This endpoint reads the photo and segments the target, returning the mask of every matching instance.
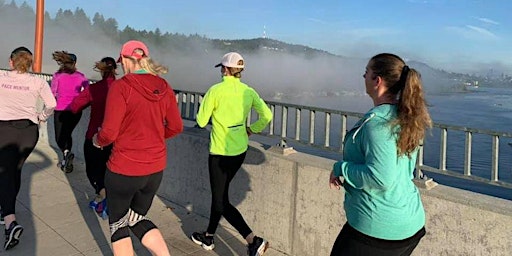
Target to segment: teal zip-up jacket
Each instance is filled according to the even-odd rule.
[[[212,120],[212,130],[210,136],[210,153],[216,155],[233,156],[238,155],[246,151],[248,147],[248,135],[246,129],[246,121],[251,108],[255,109],[259,116],[258,120],[251,124],[249,128],[254,133],[260,133],[272,119],[272,113],[264,101],[254,89],[243,83],[239,79],[232,76],[224,76],[222,82],[214,85],[207,91],[201,103],[199,111],[196,117],[197,124],[201,127],[205,127],[210,119]]]
[[[345,201],[344,206],[348,223],[357,230],[371,237],[389,240],[400,240],[411,237],[425,225],[425,214],[418,189],[413,182],[414,172],[417,155],[414,151],[409,158],[405,155],[399,156],[397,149],[397,133],[393,131],[393,126],[389,123],[397,117],[397,105],[383,104],[373,108],[345,135],[343,160],[333,165],[334,176],[344,176]]]

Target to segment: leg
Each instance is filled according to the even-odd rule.
[[[104,181],[105,179],[105,175],[107,168],[107,163],[110,157],[113,146],[109,144],[109,146],[103,148],[102,151],[100,148],[100,155],[97,161],[98,161],[98,170],[96,173],[96,181],[98,193],[99,193],[100,195],[102,190],[104,193],[105,185]]]
[[[152,255],[165,256],[170,256],[170,253],[166,243],[165,242],[161,233],[157,227],[146,232],[141,241],[144,246],[150,251]]]
[[[54,125],[55,139],[58,146],[61,151],[64,152],[65,148],[65,141],[62,136],[62,127],[64,122],[62,114],[63,114],[63,111],[54,111]]]
[[[126,237],[112,243],[112,248],[114,256],[125,256],[125,255],[129,256],[133,256],[134,254],[134,252],[132,242],[130,237]]]
[[[331,256],[342,255],[364,256],[369,255],[394,256],[400,255],[401,256],[407,256],[411,254],[421,238],[425,233],[423,228],[411,237],[403,240],[384,240],[368,236],[356,230],[347,223],[343,227],[334,244],[331,252]]]
[[[87,138],[84,142],[84,148],[83,146],[84,153],[84,157],[87,177],[91,185],[94,189],[97,195],[98,191],[96,183],[97,184],[94,173],[95,169],[94,165],[95,165],[97,157],[96,157],[94,149],[95,148],[92,144],[92,140],[88,139]]]
[[[133,255],[133,248],[130,237],[130,232],[128,226],[128,221],[130,206],[132,199],[139,187],[135,180],[131,179],[132,177],[125,176],[108,171],[107,170],[105,177],[105,183],[107,194],[108,192],[107,202],[109,209],[109,222],[112,246],[114,255]]]
[[[17,159],[16,183],[16,197],[18,194],[20,189],[21,181],[21,174],[23,166],[26,160],[34,149],[37,143],[39,136],[38,126],[29,121],[29,126],[21,130],[21,135],[19,138],[20,148],[19,155]]]
[[[106,147],[102,149],[99,149],[93,146],[91,139],[86,139],[84,143],[84,155],[86,166],[86,173],[88,178],[91,185],[94,189],[97,195],[104,187],[104,180],[106,168],[106,163],[110,154],[111,147]]]
[[[101,149],[94,147],[91,139],[86,139],[84,143],[84,155],[86,167],[86,173],[89,181],[91,185],[94,189],[96,194],[95,198],[89,202],[89,207],[97,212],[103,219],[107,218],[106,205],[106,193],[104,187],[104,177],[106,166],[102,158],[104,154]]]
[[[1,121],[0,126],[0,205],[2,209],[2,214],[5,218],[7,228],[14,219],[15,207],[16,198],[20,190],[21,178],[21,171],[25,161],[35,147],[39,135],[37,126],[28,120],[17,120],[13,121]]]
[[[62,125],[61,132],[62,140],[64,151],[66,150],[71,151],[72,147],[72,133],[75,128],[79,122],[82,114],[82,112],[81,112],[74,114],[73,112],[69,111],[63,111],[61,117]]]
[[[21,181],[21,173],[24,162],[33,150],[37,142],[39,134],[37,125],[28,120],[14,120],[0,123],[0,134],[7,137],[0,138],[0,185],[1,189],[0,204],[2,208],[2,216],[5,222],[5,238],[4,249],[9,250],[18,244],[24,228],[16,222],[15,211],[15,202],[20,189]]]
[[[239,211],[229,202],[229,187],[230,183],[242,165],[246,155],[245,152],[237,156],[227,156],[221,157],[220,162],[220,167],[227,175],[227,179],[224,185],[223,194],[222,196],[223,212],[222,214],[227,221],[241,234],[243,238],[250,238],[250,242],[249,240],[248,243],[252,243],[252,239],[254,236],[250,237],[252,231],[245,221],[243,217]]]
[[[151,206],[154,197],[160,185],[163,176],[163,172],[160,172],[144,177],[146,183],[135,195],[131,203],[132,214],[130,217],[129,226],[131,230],[140,240],[145,247],[154,255],[165,256],[170,255],[169,250],[161,233],[158,229],[146,216],[147,213]]]
[[[331,256],[346,255],[356,256],[377,255],[384,255],[382,254],[371,254],[376,252],[374,252],[369,244],[369,240],[361,239],[361,233],[354,229],[346,222],[336,239],[330,254]]]
[[[16,187],[17,157],[20,147],[13,142],[8,141],[6,137],[13,136],[8,127],[0,127],[0,198],[0,204],[2,211],[2,215],[5,219],[6,228],[14,219],[15,207],[17,191]]]
[[[212,193],[211,200],[211,208],[208,228],[207,229],[207,233],[212,235],[215,234],[217,228],[221,217],[224,211],[224,197],[225,191],[227,186],[229,186],[227,173],[221,169],[220,163],[222,156],[216,155],[209,155],[208,163],[209,173],[211,192]]]
[[[65,173],[69,173],[73,171],[74,167],[73,165],[74,155],[71,151],[72,147],[72,133],[79,121],[81,117],[81,112],[75,114],[70,111],[63,111],[61,119],[63,120],[63,123],[61,131],[62,140],[64,140],[63,150],[64,160],[63,165]]]

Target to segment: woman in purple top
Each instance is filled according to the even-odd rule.
[[[15,213],[16,200],[21,184],[21,172],[25,161],[35,147],[39,137],[38,124],[45,121],[52,114],[56,104],[55,100],[46,81],[28,72],[33,62],[32,52],[25,47],[18,47],[11,54],[9,59],[10,71],[0,71],[0,196],[1,216],[5,223],[5,235],[4,250],[9,250],[18,244],[20,237],[23,232],[23,227],[17,223]],[[44,108],[39,112],[37,106],[40,99],[44,102]]]
[[[57,101],[57,105],[55,109],[54,124],[56,142],[63,154],[63,160],[59,163],[60,167],[64,172],[69,173],[73,171],[73,163],[74,155],[71,151],[72,145],[72,133],[81,118],[82,112],[74,113],[71,111],[70,104],[89,83],[85,75],[77,71],[76,66],[76,55],[65,51],[54,51],[53,58],[60,66],[58,70],[53,76],[51,83],[51,90]]]

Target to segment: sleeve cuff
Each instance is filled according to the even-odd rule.
[[[334,163],[333,168],[333,172],[336,177],[338,177],[342,176],[342,164],[343,162],[341,161],[337,161],[339,162]]]

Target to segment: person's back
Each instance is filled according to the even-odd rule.
[[[416,162],[416,156],[427,129],[433,127],[425,100],[419,72],[408,67],[403,59],[396,55],[387,53],[382,53],[374,56],[369,60],[363,76],[366,92],[372,100],[374,107],[365,114],[346,135],[344,142],[343,160],[334,163],[329,179],[330,188],[345,188],[345,199],[343,203],[347,220],[335,241],[330,255],[411,255],[425,233],[425,214],[419,191],[412,180]]]
[[[0,218],[5,226],[4,232],[5,236],[3,250],[9,250],[18,245],[24,228],[16,222],[16,199],[22,185],[21,181],[23,165],[35,147],[39,137],[39,124],[45,122],[53,112],[56,102],[46,81],[40,78],[28,73],[33,63],[33,55],[27,47],[19,47],[12,51],[9,59],[10,71],[0,71],[0,198]],[[44,106],[38,112],[39,99],[43,100]]]
[[[208,93],[213,100],[214,108],[211,116],[212,124],[212,133],[211,137],[213,141],[211,151],[213,153],[224,155],[236,155],[246,150],[248,142],[248,136],[245,128],[245,124],[249,113],[253,107],[259,110],[263,107],[264,103],[254,89],[241,82],[240,79],[232,76],[226,76],[221,83],[212,86]],[[269,117],[264,116],[265,120]]]
[[[74,98],[78,96],[83,89],[83,88],[87,87],[89,83],[85,75],[78,71],[73,72],[75,73],[69,73],[59,72],[55,73],[52,79],[52,90],[57,100],[57,105],[56,110],[60,111],[65,110],[70,110],[69,106],[74,99]]]
[[[36,112],[36,102],[41,96],[41,90],[48,91],[49,84],[42,79],[32,74],[26,73],[18,73],[10,71],[0,71],[0,75],[2,79],[2,100],[0,100],[0,120],[29,119],[35,123],[38,123]],[[45,98],[45,102],[56,101],[52,99]],[[42,96],[47,97],[44,94]]]
[[[105,219],[108,215],[106,199],[106,192],[104,182],[107,165],[106,165],[111,153],[112,145],[99,149],[93,145],[92,139],[94,135],[100,128],[104,119],[104,115],[107,97],[110,86],[116,78],[116,70],[117,66],[115,58],[109,57],[105,57],[95,63],[93,70],[100,72],[102,79],[85,88],[73,101],[70,105],[70,108],[73,113],[78,113],[90,105],[90,117],[87,131],[85,137],[83,151],[85,163],[85,170],[90,183],[94,189],[96,194],[95,198],[89,202],[89,207]]]
[[[222,75],[223,81],[212,86],[205,95],[196,118],[199,127],[205,127],[212,119],[212,130],[210,134],[210,152],[208,160],[208,166],[212,196],[209,226],[205,232],[193,232],[190,237],[194,243],[200,245],[206,250],[211,250],[215,248],[214,241],[214,235],[222,215],[237,230],[248,243],[248,256],[260,256],[267,250],[269,243],[264,239],[255,235],[243,218],[241,214],[229,201],[229,185],[244,162],[248,147],[248,138],[251,134],[261,132],[272,118],[272,113],[266,104],[259,96],[256,91],[240,81],[241,74],[245,66],[245,61],[239,53],[231,52],[224,55],[221,62],[214,67],[221,67],[220,71]],[[253,107],[258,114],[258,119],[248,127],[247,123],[247,116]]]
[[[157,76],[150,74],[134,74],[130,73],[112,83],[110,91],[116,92],[111,95],[118,95],[122,97],[114,97],[109,95],[109,100],[120,101],[125,103],[119,111],[125,115],[121,116],[113,113],[105,118],[113,118],[115,123],[119,122],[120,126],[118,132],[113,128],[104,125],[102,133],[104,137],[110,139],[117,136],[109,163],[109,166],[113,172],[123,169],[124,175],[141,175],[141,171],[145,171],[150,173],[160,171],[165,167],[167,154],[165,144],[165,132],[163,120],[164,120],[165,110],[170,108],[172,104],[176,104],[174,94],[165,80]]]
[[[103,121],[106,102],[107,97],[109,88],[111,84],[115,79],[114,77],[110,77],[101,80],[95,83],[90,85],[88,89],[89,93],[91,109],[90,119],[88,129],[86,134],[86,138],[91,139],[92,137],[97,131]],[[75,109],[71,108],[75,113]]]
[[[143,42],[132,40],[123,44],[118,62],[121,62],[125,76],[113,82],[108,94],[104,121],[100,130],[93,137],[93,145],[99,148],[114,144],[114,148],[110,157],[107,171],[105,175],[105,182],[112,247],[114,255],[134,255],[130,234],[134,234],[153,255],[170,255],[167,245],[156,225],[146,217],[154,197],[161,183],[167,159],[165,139],[175,136],[183,131],[183,123],[177,105],[176,99],[171,87],[166,81],[158,76],[167,72],[167,68],[154,62],[149,56],[149,50]]]
[[[89,83],[83,74],[77,71],[76,67],[77,55],[63,51],[56,51],[52,54],[59,67],[58,71],[53,76],[51,83],[51,90],[57,101],[57,106],[54,115],[54,124],[55,138],[58,146],[62,153],[62,159],[59,164],[61,170],[67,173],[72,172],[74,168],[73,164],[74,154],[71,152],[73,143],[72,133],[80,120],[82,113],[80,112],[73,113],[70,106],[74,99],[79,95],[81,91],[87,87]]]

